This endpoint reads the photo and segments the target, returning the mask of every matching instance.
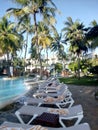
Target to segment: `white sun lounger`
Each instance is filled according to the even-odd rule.
[[[66,128],[55,128],[47,127],[48,130],[91,130],[89,124],[87,123],[84,123],[74,126]],[[12,127],[17,128],[24,128],[22,129],[26,130],[33,127],[32,125],[29,125],[17,123],[8,122],[4,122],[1,126],[1,128],[4,127],[10,127],[14,128]]]
[[[37,116],[42,114],[44,112],[48,112],[49,114],[50,108],[40,107],[36,107],[28,105],[26,107],[25,105],[23,106],[18,110],[15,112],[15,114],[20,122],[23,124],[25,124],[25,123],[21,116],[22,115],[32,116],[30,120],[29,120],[27,124],[30,124]],[[59,123],[60,123],[62,127],[66,127],[62,120],[63,120],[66,119],[64,120],[70,119],[68,120],[74,119],[78,118],[77,119],[75,123],[75,125],[79,124],[83,117],[83,110],[81,105],[77,105],[75,106],[74,106],[68,109],[69,113],[70,114],[64,115],[59,115]]]
[[[34,105],[37,104],[35,105],[40,106],[44,104],[50,105],[48,104],[50,104],[54,105],[59,108],[64,108],[68,107],[68,108],[72,107],[72,106],[74,103],[74,101],[72,97],[70,96],[66,97],[66,94],[63,99],[59,100],[54,101],[56,100],[48,102],[47,99],[45,102],[45,99],[39,98],[41,99],[35,98],[27,97],[25,101],[24,102],[25,105]],[[54,99],[55,99],[55,98],[54,97]]]
[[[60,84],[60,82],[57,78],[56,80],[52,80],[48,81],[50,80],[46,81],[48,80],[45,81],[41,84],[39,84],[39,89],[47,87],[56,86]]]
[[[33,94],[33,97],[36,98],[44,98],[48,96],[53,97],[57,97],[64,94],[67,96],[72,96],[72,94],[69,90],[61,89],[61,90],[57,92],[52,92],[54,91],[50,92],[46,93],[47,92],[37,92]]]
[[[62,83],[59,82],[59,79],[55,78],[56,77],[52,78],[52,77],[42,82],[38,83],[38,90],[40,91],[44,89],[44,90],[49,87],[51,87],[52,89],[53,85],[51,86],[49,86],[49,84],[53,84],[52,83],[56,85],[56,86]]]
[[[55,93],[63,89],[63,90],[67,90],[68,88],[68,86],[62,83],[60,83],[57,85],[47,86],[47,85],[43,87],[38,87],[40,88],[36,91],[39,92],[43,92],[47,93],[51,92],[55,92]]]

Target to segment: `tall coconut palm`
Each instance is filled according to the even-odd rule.
[[[54,36],[53,34],[53,41],[51,47],[51,51],[55,52],[57,55],[58,59],[61,59],[63,65],[63,69],[65,69],[65,62],[66,56],[64,44],[66,44],[66,41],[64,40],[62,40],[62,33],[59,34],[56,29],[56,28],[52,26]]]
[[[51,50],[58,53],[59,54],[63,53],[64,49],[64,47],[61,40],[61,33],[60,35],[57,33],[58,34],[54,34],[53,40],[51,48]]]
[[[51,46],[51,50],[55,52],[61,57],[63,56],[64,52],[64,44],[66,44],[66,41],[64,40],[62,40],[62,33],[59,34],[56,29],[56,28],[52,26],[53,32],[53,41]]]
[[[43,49],[47,49],[50,45],[51,44],[53,39],[52,38],[50,34],[49,28],[47,26],[47,24],[46,26],[43,22],[39,22],[38,24],[37,31],[37,36],[34,36],[32,39],[32,44],[35,44],[36,46],[36,38],[38,41],[38,46],[40,47],[38,51],[36,52],[39,52],[40,51],[40,53],[39,53],[38,54],[40,58],[39,62],[40,62],[41,67],[42,67],[41,56],[41,51]]]
[[[30,54],[31,60],[32,58],[35,62],[35,67],[37,71],[37,66],[36,65],[38,62],[38,56],[36,46],[32,44],[29,52]]]
[[[24,59],[26,59],[27,51],[28,46],[28,42],[29,34],[32,34],[33,28],[32,30],[32,25],[30,25],[30,17],[28,15],[24,15],[26,16],[22,19],[21,20],[20,22],[19,20],[18,27],[18,31],[22,33],[20,34],[26,34],[26,37],[24,43],[25,50]]]
[[[96,20],[94,20],[91,22],[91,26],[92,26],[89,30],[86,35],[86,39],[91,43],[91,49],[94,50],[95,50],[96,47],[98,47],[98,24]]]
[[[23,44],[25,44],[25,52],[24,59],[26,59],[26,55],[28,43],[28,35],[31,31],[30,21],[30,17],[26,14],[25,13],[25,9],[24,8],[20,9],[14,8],[9,8],[11,9],[7,9],[7,14],[5,15],[9,16],[14,15],[15,17],[15,19],[17,31],[22,33],[22,34],[26,32],[27,33],[26,35],[26,39],[25,42],[27,42]]]
[[[27,15],[26,15],[21,19],[20,20],[18,24],[18,29],[20,32],[26,36],[24,42],[24,51],[25,49],[24,56],[24,71],[25,69],[25,64],[26,62],[25,63],[27,56],[27,52],[28,48],[29,44],[28,46],[29,42],[29,37],[30,39],[29,35],[31,35],[33,31],[32,25],[30,23],[30,17]]]
[[[25,50],[24,57],[24,71],[25,69],[25,64],[27,52],[28,44],[28,38],[30,33],[31,35],[32,31],[32,26],[30,24],[30,16],[29,15],[24,12],[26,12],[26,8],[25,7],[21,9],[13,8],[11,8],[7,10],[7,16],[9,16],[14,15],[15,17],[17,31],[20,32],[20,33],[25,35],[26,33],[26,39],[24,41],[24,46]]]
[[[2,52],[7,54],[8,58],[9,61],[9,53],[12,54],[17,52],[15,51],[19,51],[17,50],[21,49],[22,45],[22,42],[23,38],[21,34],[17,34],[19,33],[17,32],[14,25],[16,24],[10,22],[5,18],[7,17],[3,17],[0,21],[0,43],[2,51]]]
[[[85,34],[85,29],[83,23],[80,23],[77,19],[74,23],[71,17],[68,17],[67,20],[67,22],[65,22],[65,27],[61,30],[65,32],[64,33],[65,39],[68,44],[70,44],[69,50],[72,52],[77,54],[78,58],[78,78],[80,78],[80,55],[83,51],[86,52],[87,50],[87,43],[84,42]]]
[[[22,42],[23,38],[21,34],[18,34],[14,26],[14,23],[9,22],[6,18],[7,17],[3,17],[0,21],[0,44],[2,52],[2,53],[7,55],[8,64],[9,66],[9,54],[13,56],[17,53],[16,52],[22,48]]]
[[[87,51],[87,49],[86,44],[88,43],[84,43],[85,32],[84,34],[85,30],[83,23],[80,23],[77,19],[74,23],[71,17],[68,17],[67,20],[67,22],[65,22],[65,27],[61,30],[64,31],[64,34],[67,44],[69,41],[70,45],[70,49],[73,53],[77,53],[78,56],[81,52],[82,51]]]
[[[35,31],[36,40],[36,44],[38,48],[39,57],[40,65],[41,69],[42,67],[42,65],[40,57],[39,43],[38,36],[38,32],[37,28],[38,30],[37,26],[38,28],[37,23],[36,15],[39,11],[41,13],[45,22],[47,22],[47,24],[51,24],[51,20],[53,24],[55,22],[54,15],[55,17],[55,12],[56,8],[52,8],[55,7],[54,2],[53,4],[52,0],[39,0],[41,1],[35,0],[35,4],[33,1],[34,8],[33,6],[33,12],[34,10],[33,15],[34,19]],[[40,72],[40,77],[42,74],[41,75],[42,71],[42,69]],[[49,3],[50,6],[48,6]],[[40,41],[41,43],[41,40]]]
[[[38,45],[42,47],[44,49],[51,44],[52,36],[51,36],[49,28],[45,23],[41,21],[42,22],[38,22],[37,32],[38,34]],[[35,43],[36,37],[35,35],[32,39],[33,44],[37,44]],[[34,43],[33,41],[34,39]]]
[[[55,23],[55,19],[54,19],[56,8],[55,4],[51,1],[53,0],[32,0],[34,1],[28,0],[29,1],[25,0],[21,1],[23,0],[13,0],[16,2],[22,5],[23,7],[21,11],[21,12],[19,11],[21,15],[23,18],[25,14],[29,14],[27,15],[31,14],[33,15],[33,19],[35,27],[36,44],[38,51],[38,53],[40,53],[39,48],[38,42],[37,29],[37,14],[40,14],[38,13],[42,14],[44,21],[48,23],[48,24]],[[40,59],[40,54],[39,56],[39,61]]]

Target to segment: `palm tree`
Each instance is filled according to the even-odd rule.
[[[36,46],[36,38],[38,40],[38,44],[39,48],[36,48],[40,50],[37,50],[37,52],[40,58],[39,59],[41,69],[42,67],[41,54],[42,49],[47,49],[50,45],[52,41],[52,38],[50,34],[49,28],[47,27],[48,26],[43,23],[43,22],[39,22],[38,24],[37,31],[37,36],[34,36],[32,39],[32,44],[34,45],[35,44]]]
[[[16,24],[10,22],[5,18],[7,17],[3,17],[0,21],[0,44],[2,52],[2,53],[7,55],[8,64],[9,66],[9,53],[13,58],[14,54],[15,56],[18,50],[19,51],[22,47],[22,42],[23,38],[21,34],[17,33],[17,32],[14,25]]]
[[[19,20],[18,27],[18,31],[22,33],[21,34],[27,33],[26,34],[26,38],[24,42],[25,51],[24,58],[25,60],[26,58],[28,45],[28,42],[29,34],[32,34],[33,30],[32,25],[30,25],[30,17],[26,15],[25,16],[23,19],[22,18],[20,22]]]
[[[21,9],[13,8],[11,8],[7,10],[7,16],[9,16],[14,15],[16,19],[15,18],[17,31],[21,33],[22,34],[26,33],[26,40],[24,40],[24,46],[25,50],[24,57],[24,71],[25,69],[25,64],[27,52],[28,44],[28,40],[29,34],[31,34],[33,30],[32,31],[32,26],[30,24],[30,16],[29,15],[24,12],[26,12],[25,7]]]
[[[41,21],[42,22],[38,22],[37,32],[38,34],[38,45],[42,47],[44,49],[48,46],[50,46],[51,42],[53,39],[51,36],[49,28],[45,23]],[[36,37],[35,35],[32,39],[32,43],[35,44],[36,44],[35,41],[36,41]]]
[[[38,56],[36,46],[32,44],[29,52],[30,54],[30,58],[34,60],[35,62],[35,67],[37,71],[37,66],[36,65],[38,62]]]
[[[65,51],[64,46],[65,43],[66,45],[66,41],[64,40],[62,40],[62,33],[59,34],[56,29],[56,28],[52,26],[53,32],[53,37],[54,35],[53,40],[53,41],[51,45],[51,51],[56,52],[58,56],[58,57],[62,57],[63,58],[65,54],[64,49]]]
[[[35,27],[35,34],[36,40],[36,44],[38,51],[39,54],[40,52],[38,42],[38,37],[37,30],[38,32],[37,27],[38,27],[37,24],[37,14],[40,14],[38,13],[42,14],[44,21],[48,23],[48,24],[55,23],[55,18],[54,20],[55,12],[57,9],[55,5],[52,1],[53,0],[32,0],[34,1],[28,0],[29,1],[25,0],[23,1],[21,0],[13,0],[23,6],[24,7],[20,10],[19,8],[18,11],[17,10],[19,16],[20,13],[21,18],[25,16],[27,13],[27,15],[31,15],[31,14],[33,15],[33,19]],[[40,59],[40,53],[39,55],[39,61]]]
[[[9,61],[9,52],[11,54],[16,53],[16,51],[20,50],[22,46],[22,42],[23,38],[21,34],[18,34],[18,33],[15,28],[14,26],[15,24],[10,22],[5,18],[7,17],[3,17],[0,22],[0,43],[3,54],[5,54],[6,53],[8,57],[7,58]]]
[[[91,21],[91,26],[93,27],[97,25],[98,25],[97,21],[96,20],[92,20],[94,21]]]
[[[63,53],[64,49],[64,45],[62,43],[61,39],[61,35],[57,34],[58,35],[54,35],[53,40],[51,47],[51,50],[55,52],[56,52],[61,55]]]
[[[90,41],[91,46],[90,46],[93,51],[97,46],[98,48],[98,24],[96,20],[94,20],[91,22],[91,26],[92,26],[86,34],[86,38],[88,41],[89,43]]]
[[[66,43],[70,44],[70,45],[69,49],[72,53],[77,54],[78,60],[78,78],[80,78],[80,55],[83,51],[86,52],[87,52],[87,45],[85,44],[88,44],[84,42],[85,35],[84,31],[85,33],[85,29],[83,23],[80,23],[77,19],[74,23],[71,17],[68,17],[67,20],[67,22],[65,22],[65,27],[61,30],[64,31],[64,35],[65,37]]]
[[[55,16],[55,13],[54,13],[56,9],[57,8],[53,8],[50,6],[51,7],[47,7],[48,3],[50,2],[51,5],[55,7],[54,3],[50,0],[48,1],[49,0],[44,1],[46,0],[40,0],[40,2],[37,1],[39,0],[37,0],[34,5],[37,3],[37,6],[33,7],[34,11],[33,9],[34,12],[33,13],[34,20],[35,30],[36,44],[38,49],[39,56],[40,66],[41,67],[40,76],[43,74],[41,74],[42,72],[42,65],[40,56],[39,43],[38,35],[38,31],[37,28],[38,30],[37,26],[38,28],[37,23],[36,16],[37,12],[40,12],[43,16],[44,21],[48,23],[46,24],[51,24],[51,20],[54,24],[55,21],[53,16]]]
[[[62,43],[66,44],[66,41],[64,40],[62,40],[62,33],[59,34],[54,26],[52,26],[53,37],[53,41],[51,46],[51,50],[58,53],[59,54],[61,54],[64,49],[64,47]]]

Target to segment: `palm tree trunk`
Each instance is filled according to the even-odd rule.
[[[47,61],[47,68],[48,66],[48,46],[46,49]]]
[[[42,65],[41,54],[41,50],[39,50],[39,57],[40,69],[40,79],[42,79]]]
[[[7,53],[7,66],[8,64],[7,71],[9,77],[10,75],[10,67],[9,56],[9,52],[7,51],[6,55]]]
[[[78,79],[80,79],[80,56],[78,54]]]
[[[26,59],[27,52],[28,42],[28,31],[26,37],[26,41],[25,52],[24,59]]]
[[[25,73],[26,62],[25,64],[27,52],[28,42],[28,33],[27,31],[26,40],[25,50],[24,59],[24,71]]]
[[[38,37],[37,26],[36,17],[36,13],[34,13],[33,17],[34,15],[34,20],[35,30],[36,42],[37,49],[39,62],[40,64],[40,79],[42,79],[42,63],[40,54],[40,50],[38,42]]]

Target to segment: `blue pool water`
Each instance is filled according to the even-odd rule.
[[[7,104],[12,101],[16,99],[14,98],[20,97],[18,96],[22,95],[28,91],[28,87],[26,85],[25,87],[24,80],[23,78],[12,79],[6,78],[0,78],[0,108],[1,108],[6,104]]]

